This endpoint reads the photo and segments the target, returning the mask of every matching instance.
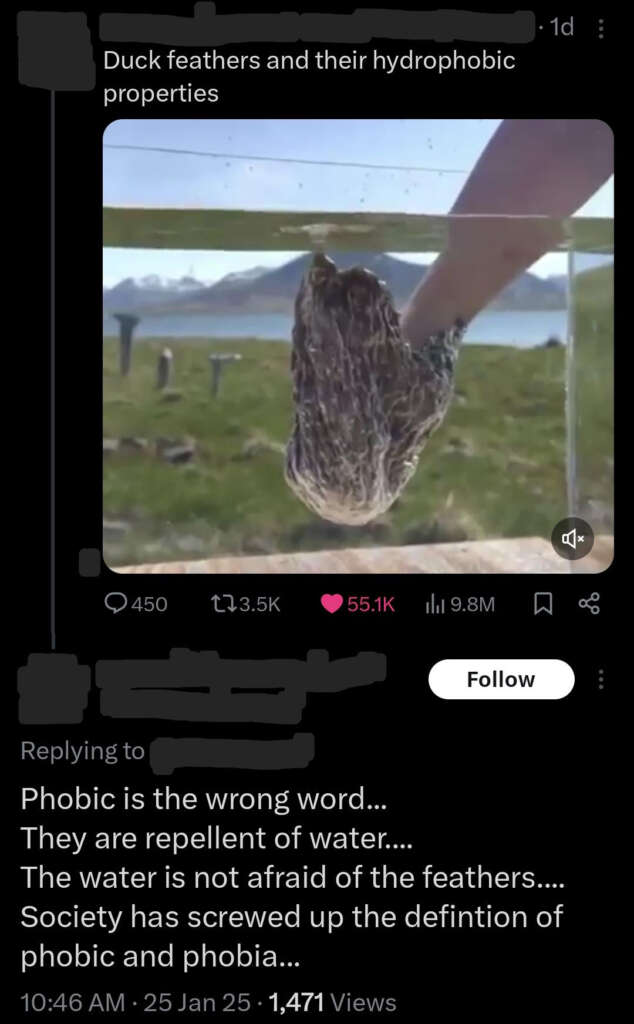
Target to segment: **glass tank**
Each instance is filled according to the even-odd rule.
[[[591,252],[578,250],[577,246],[587,244],[581,236],[584,224],[573,224],[573,246],[569,255],[570,325],[567,359],[567,458],[568,464],[567,487],[570,515],[590,523],[601,551],[601,569],[612,561],[614,525],[614,405],[614,316],[613,312],[614,270],[613,261],[597,268]],[[596,250],[612,254],[612,223],[593,225]],[[571,569],[584,572],[583,559],[571,561]]]

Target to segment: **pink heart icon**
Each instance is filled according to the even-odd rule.
[[[321,603],[325,610],[327,610],[330,614],[336,612],[343,605],[343,596],[340,594],[323,594],[321,597]]]

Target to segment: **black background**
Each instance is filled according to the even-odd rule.
[[[223,657],[304,657],[310,648],[328,648],[333,658],[373,649],[388,655],[387,681],[337,695],[309,696],[301,728],[316,735],[316,757],[303,772],[261,773],[183,771],[169,785],[188,789],[351,789],[365,784],[371,801],[389,804],[387,813],[316,818],[325,827],[384,826],[415,849],[388,858],[403,870],[431,863],[448,869],[478,863],[494,870],[534,870],[543,881],[563,881],[566,916],[560,932],[426,932],[342,930],[339,934],[189,935],[190,945],[271,944],[303,962],[301,970],[169,972],[35,972],[17,980],[16,992],[181,992],[204,993],[312,990],[394,995],[400,1004],[395,1019],[486,1014],[493,1020],[551,1018],[597,1005],[606,1017],[611,988],[608,940],[613,897],[610,876],[612,729],[611,607],[616,595],[618,562],[598,577],[405,577],[152,577],[116,576],[105,567],[97,579],[79,579],[78,550],[101,545],[101,149],[104,126],[120,117],[465,117],[599,117],[612,124],[610,22],[599,42],[594,15],[577,15],[573,41],[539,34],[536,43],[516,48],[520,71],[446,76],[385,75],[187,73],[150,84],[170,86],[184,79],[221,90],[222,101],[213,105],[102,109],[102,74],[94,92],[56,95],[56,429],[55,649],[76,654],[83,665],[114,657],[165,658],[172,647],[219,651]],[[49,173],[51,96],[43,91],[16,87],[17,196],[18,228],[15,237],[18,345],[14,381],[29,381],[19,405],[16,545],[19,575],[15,601],[15,666],[23,665],[30,652],[51,650],[50,553]],[[564,657],[577,673],[573,693],[562,702],[441,702],[428,690],[428,669],[442,657]],[[22,739],[144,742],[158,735],[187,735],[187,727],[103,721],[93,701],[83,726],[22,729]],[[152,788],[157,782],[147,767],[44,769],[15,764],[23,782],[63,789],[76,784]],[[396,908],[419,902],[535,906],[559,903],[559,896],[474,892],[468,897],[413,892],[397,895],[362,890],[355,901]],[[497,614],[425,618],[423,604],[431,591],[440,595],[496,595]],[[211,615],[209,597],[214,592],[281,595],[281,615]],[[321,592],[395,596],[395,614],[329,615],[318,606]],[[169,598],[163,615],[105,612],[102,597],[110,589]],[[126,904],[130,894],[35,893],[19,901],[40,906]],[[555,616],[533,619],[532,596],[535,589],[555,592]],[[136,904],[178,906],[178,897],[135,893]],[[579,597],[601,592],[601,615],[578,609]],[[337,854],[342,866],[381,861],[379,854]],[[57,828],[91,828],[93,818],[56,817]],[[245,46],[225,52],[292,52],[292,45]],[[213,906],[215,896],[181,895],[184,906]],[[180,816],[167,824],[163,815],[154,827],[194,827],[194,816]],[[46,935],[20,932],[13,946],[36,940],[54,944]],[[63,944],[111,940],[68,932]],[[253,816],[221,822],[236,829],[257,824]],[[132,827],[132,822],[111,814],[102,827]],[[345,907],[353,900],[330,890],[328,904]],[[270,905],[297,902],[292,893],[270,896]],[[186,13],[181,7],[153,3],[152,12]],[[381,44],[398,53],[417,44]],[[307,893],[303,902],[317,905],[320,894]],[[230,865],[231,855],[217,856],[217,867]],[[146,937],[162,946],[173,936]],[[45,823],[45,816],[31,815],[28,823]],[[130,1007],[129,1019],[148,1019]],[[26,862],[18,837],[18,862]],[[134,867],[140,854],[124,858]]]

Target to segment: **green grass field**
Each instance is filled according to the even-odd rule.
[[[292,413],[288,343],[252,340],[235,341],[169,340],[175,358],[168,395],[156,390],[156,361],[166,339],[136,341],[130,375],[123,380],[118,371],[118,342],[107,338],[104,344],[104,439],[141,438],[148,444],[140,449],[121,448],[104,454],[104,558],[112,566],[149,561],[210,557],[216,554],[270,553],[364,545],[397,544],[526,535],[549,536],[554,523],[567,514],[565,474],[565,352],[563,348],[521,350],[497,346],[465,345],[459,361],[455,400],[444,422],[423,453],[417,473],[402,496],[384,517],[364,528],[340,527],[317,518],[294,497],[283,480],[283,449],[290,432]],[[211,396],[207,355],[214,350],[241,353],[242,361],[225,369],[218,399]],[[197,446],[188,464],[172,465],[155,452],[159,438]]]

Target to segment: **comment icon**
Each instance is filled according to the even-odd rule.
[[[127,607],[128,599],[124,593],[120,592],[110,592],[105,596],[104,601],[105,607],[114,614],[116,614],[122,611]]]

